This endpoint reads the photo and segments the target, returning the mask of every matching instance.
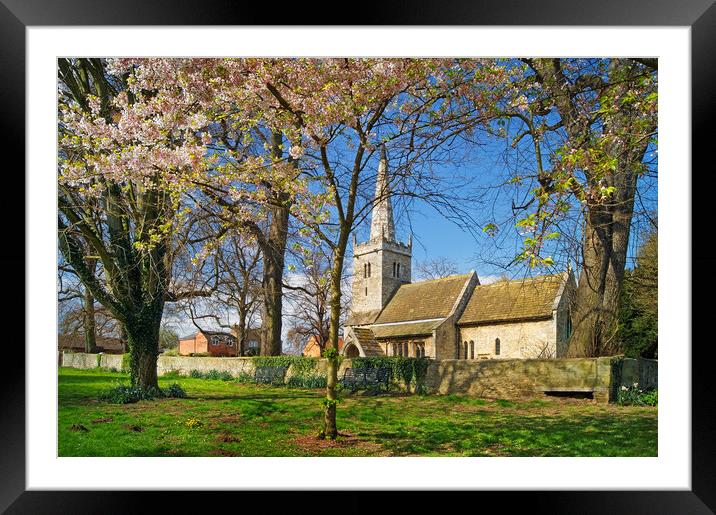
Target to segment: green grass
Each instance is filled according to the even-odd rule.
[[[160,387],[165,388],[176,381],[187,392],[187,399],[166,398],[123,405],[111,404],[100,399],[101,395],[120,382],[129,382],[126,374],[103,371],[59,368],[59,456],[480,456],[657,456],[657,407],[604,405],[585,400],[544,398],[524,401],[486,400],[456,395],[442,396],[370,396],[342,394],[338,410],[338,427],[342,436],[335,442],[318,440],[316,436],[321,425],[323,391],[247,384],[230,381],[178,377],[160,378]]]

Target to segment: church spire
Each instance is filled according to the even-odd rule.
[[[370,237],[371,240],[378,239],[385,239],[389,241],[395,241],[395,230],[393,218],[392,204],[388,173],[387,160],[385,145],[381,145],[381,156],[378,169],[374,202],[375,202],[372,214]]]

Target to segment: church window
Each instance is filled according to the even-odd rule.
[[[397,263],[393,262],[392,267],[392,277],[395,277],[396,275],[396,264]]]
[[[495,341],[495,355],[500,355],[501,347],[501,343],[499,338],[496,338]]]
[[[369,288],[365,287],[365,294],[367,297],[368,293],[368,289]]]
[[[367,263],[364,263],[364,278],[367,278]]]
[[[464,343],[463,349],[464,347],[464,355],[463,353],[464,359],[468,359],[468,343],[466,340]]]
[[[372,264],[368,263],[367,270],[367,274],[369,278],[371,275],[371,265]]]
[[[397,263],[396,272],[396,277],[400,277],[400,263]]]
[[[474,341],[471,340],[470,343],[470,359],[474,359],[475,355],[474,350],[475,352],[475,346]]]

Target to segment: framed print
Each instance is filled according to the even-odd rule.
[[[7,154],[25,161],[25,174],[8,172],[8,215],[5,263],[8,279],[25,270],[25,346],[7,344],[3,400],[2,507],[10,513],[132,511],[138,499],[161,495],[168,509],[206,502],[209,495],[246,495],[265,503],[266,490],[290,491],[289,506],[332,491],[337,503],[365,507],[369,490],[410,490],[407,505],[421,506],[427,493],[519,499],[539,513],[710,513],[716,510],[711,344],[705,325],[714,259],[709,248],[711,175],[705,157],[710,146],[715,8],[709,0],[676,5],[664,2],[502,2],[404,5],[396,2],[358,10],[351,22],[314,19],[318,7],[291,13],[260,6],[238,8],[212,0],[199,5],[63,2],[1,0],[0,15],[3,121]],[[588,260],[601,249],[584,235],[591,231],[605,238],[599,217],[627,185],[614,178],[619,168],[635,170],[622,248],[603,259],[603,297],[613,267],[622,292],[609,324],[600,313],[589,332],[578,325],[606,308],[580,311]],[[652,229],[636,239],[628,233],[637,210]],[[488,213],[488,190],[514,194]],[[508,275],[514,265],[550,271]],[[630,277],[637,290],[621,288],[622,275]],[[499,189],[490,182],[494,168],[501,172]],[[238,265],[247,275],[231,282]],[[620,224],[609,222],[613,242]],[[572,347],[582,330],[583,349]]]

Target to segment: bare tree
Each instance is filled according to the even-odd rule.
[[[458,267],[455,262],[445,257],[436,258],[417,263],[416,270],[418,278],[425,280],[444,278],[458,273]]]

